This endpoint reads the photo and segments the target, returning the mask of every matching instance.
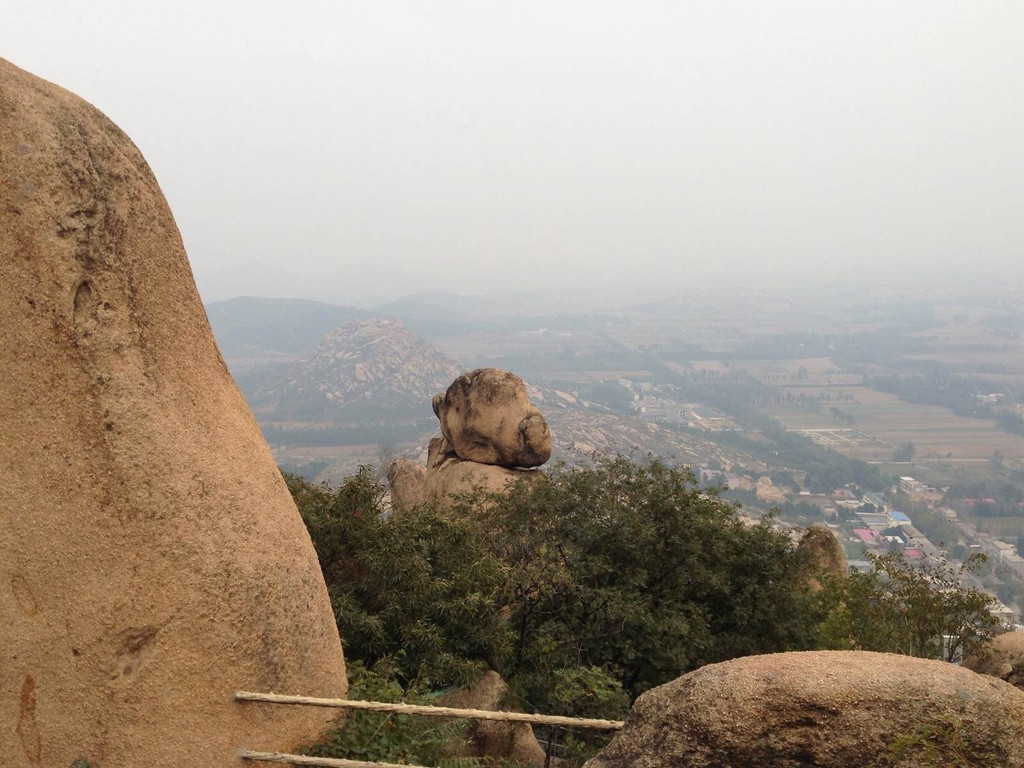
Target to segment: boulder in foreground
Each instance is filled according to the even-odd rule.
[[[653,768],[663,766],[694,768],[746,768],[750,766],[840,768],[866,768],[870,766],[987,766],[1009,768],[1024,767],[1024,694],[1006,683],[942,662],[871,652],[825,651],[754,656],[706,666],[638,697],[623,729],[585,768]],[[965,755],[973,762],[960,762],[958,756]]]
[[[330,711],[234,702],[232,692],[252,689],[337,697],[346,691],[342,651],[324,582],[310,539],[265,442],[215,345],[173,217],[148,165],[132,142],[98,110],[70,93],[0,60],[0,765],[12,768],[43,766],[236,766],[238,748],[292,750],[313,739],[333,715]]]

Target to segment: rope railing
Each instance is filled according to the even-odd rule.
[[[352,709],[453,718],[460,718],[571,727],[613,731],[623,729],[623,721],[495,711],[356,700],[321,698],[270,693],[260,693],[239,691],[234,694],[235,701],[242,701]]]

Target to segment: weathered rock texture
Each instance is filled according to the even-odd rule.
[[[1024,631],[1016,631],[1002,634],[991,641],[980,652],[965,659],[962,666],[978,673],[999,678],[1020,689],[1024,689]]]
[[[462,494],[468,494],[478,490],[486,492],[500,492],[506,488],[509,483],[520,477],[533,477],[537,475],[534,471],[512,469],[491,465],[481,464],[452,457],[434,468],[427,471],[425,478],[425,497],[431,501],[438,501]]]
[[[506,760],[543,768],[547,754],[536,738],[531,726],[526,723],[509,723],[479,720],[469,727],[467,747],[460,752],[460,756],[488,758],[494,761]],[[509,687],[497,672],[488,671],[472,686],[446,695],[439,700],[439,704],[448,707],[489,711],[509,711],[505,704],[509,696]]]
[[[433,406],[441,424],[442,433],[458,457],[467,461],[509,467],[537,467],[547,461],[551,454],[551,439],[548,426],[541,413],[530,401],[523,380],[511,373],[496,369],[478,369],[459,376],[448,388],[445,394],[434,397]]]
[[[726,768],[754,766],[840,768],[863,768],[870,765],[935,766],[956,764],[947,751],[939,762],[925,760],[928,733],[961,749],[979,765],[1018,768],[1024,764],[1024,694],[1007,684],[943,662],[867,652],[809,652],[755,656],[707,666],[644,694],[636,701],[624,728],[604,750],[586,764],[586,768],[641,768],[674,765],[690,768]],[[909,737],[906,749],[897,761],[899,737]]]
[[[438,502],[475,491],[500,492],[511,482],[522,477],[536,477],[535,471],[522,467],[535,467],[547,460],[551,452],[550,432],[542,414],[530,403],[524,382],[512,373],[495,369],[480,369],[458,376],[445,393],[435,395],[431,403],[441,425],[442,435],[430,440],[425,471],[409,459],[398,459],[388,469],[392,503],[396,509],[410,509],[420,504]]]
[[[411,509],[424,504],[427,500],[425,487],[426,469],[409,458],[398,458],[392,462],[387,471],[387,475],[390,487],[392,505],[398,509]]]
[[[231,692],[244,688],[333,696],[345,692],[342,651],[315,553],[271,455],[215,347],[173,218],[149,168],[132,142],[94,107],[0,59],[0,757],[4,767],[90,765],[112,768],[239,765],[238,748],[293,749],[316,736],[331,714],[316,709],[234,703]]]
[[[846,577],[848,567],[847,560],[842,546],[838,539],[829,529],[819,525],[815,525],[807,528],[798,545],[796,551],[802,568],[805,582],[812,591],[817,592],[823,588],[823,580]]]
[[[444,438],[431,439],[426,469],[408,458],[400,458],[392,462],[388,470],[392,505],[399,510],[408,510],[425,503],[442,503],[460,495],[470,494],[476,491],[499,492],[505,489],[509,483],[521,477],[536,477],[536,470],[515,469],[461,460],[455,454],[443,452]]]

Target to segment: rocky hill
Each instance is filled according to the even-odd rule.
[[[240,366],[237,357],[228,356],[229,364],[280,464],[291,470],[338,482],[361,465],[380,461],[382,451],[425,462],[428,440],[437,433],[437,420],[431,408],[431,398],[472,366],[462,365],[430,345],[398,320],[364,319],[348,321],[326,334],[315,348],[311,342],[300,355],[276,355],[276,365]],[[594,453],[651,453],[684,463],[716,461],[728,470],[732,461],[715,443],[627,415],[563,390],[531,386],[527,380],[528,394],[550,424],[554,459],[575,463]],[[324,322],[324,305],[303,306],[292,301],[249,300],[259,302],[301,328],[298,315],[306,314],[308,321]],[[232,315],[258,306],[229,307]],[[249,332],[254,344],[262,344],[256,331]],[[745,465],[757,464],[752,456]]]
[[[447,387],[462,371],[457,363],[436,350],[396,320],[370,319],[350,321],[328,333],[312,352],[272,372],[248,393],[250,402],[261,422],[269,422],[278,427],[318,428],[410,425],[433,418],[430,403],[433,395]]]

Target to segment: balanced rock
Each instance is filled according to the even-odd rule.
[[[807,528],[796,548],[796,553],[802,568],[805,582],[812,591],[817,592],[823,588],[823,580],[846,577],[848,567],[847,560],[842,545],[834,534],[826,527],[819,525],[812,525]]]
[[[652,768],[671,764],[691,768],[735,768],[751,766],[839,768],[865,768],[872,765],[911,766],[960,764],[956,755],[966,755],[974,766],[1024,767],[1024,694],[1008,684],[947,663],[887,654],[836,651],[791,653],[747,657],[704,667],[638,697],[624,727],[606,749],[586,763],[585,768]]]
[[[346,690],[341,644],[314,549],[259,429],[217,351],[171,212],[143,156],[121,130],[83,100],[0,59],[0,605],[0,754],[4,766],[240,766],[239,748],[292,751],[315,738],[332,715],[319,709],[235,702],[232,692],[243,689],[338,697]]]
[[[425,469],[408,458],[397,458],[388,469],[392,507],[399,511],[412,509],[426,503],[449,503],[461,496],[480,491],[487,493],[500,492],[511,482],[521,477],[535,477],[537,472],[529,470],[521,470],[464,461],[455,457],[451,457]]]
[[[551,440],[548,425],[539,410],[530,402],[524,381],[508,371],[487,368],[475,370],[460,376],[450,385],[444,394],[435,396],[433,406],[441,424],[442,433],[454,452],[463,460],[507,467],[537,467],[547,461],[551,454]]]
[[[500,493],[512,482],[521,477],[536,477],[536,471],[514,469],[462,460],[458,458],[450,458],[434,468],[427,471],[425,478],[425,495],[428,501],[440,501],[479,491],[487,493]]]
[[[978,673],[999,678],[1020,689],[1024,689],[1024,631],[1006,632],[993,639],[976,653],[964,659],[962,666]]]

